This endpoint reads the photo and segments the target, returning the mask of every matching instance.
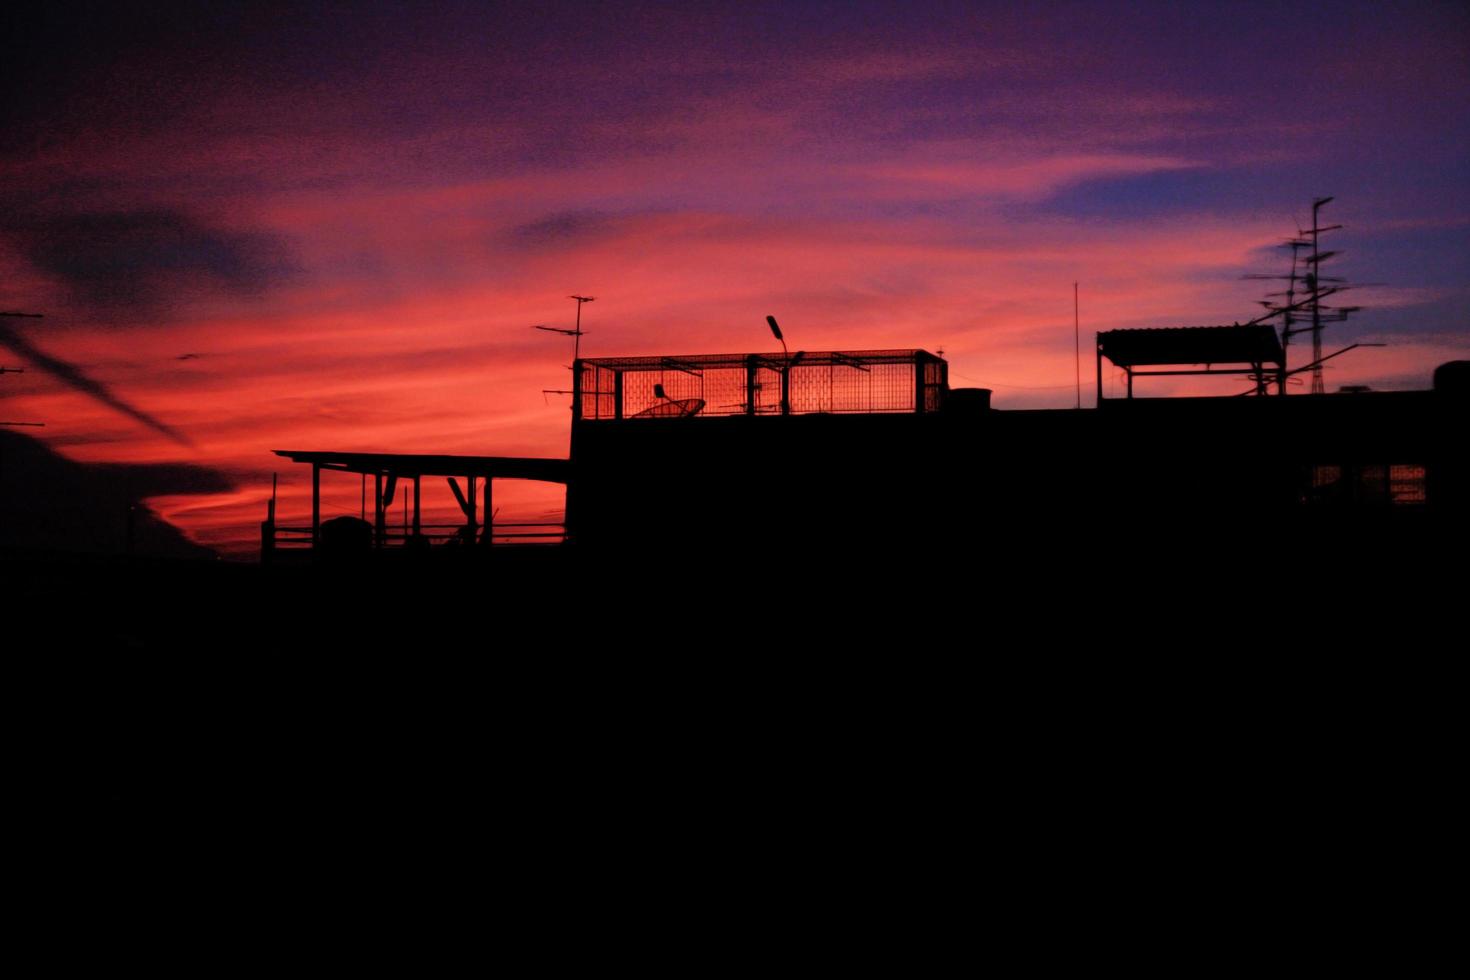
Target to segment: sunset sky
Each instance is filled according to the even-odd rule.
[[[1335,273],[1371,285],[1352,295],[1366,310],[1329,332],[1326,343],[1387,342],[1333,361],[1326,383],[1423,389],[1437,363],[1470,356],[1470,7],[1457,3],[1209,4],[787,3],[430,3],[48,4],[42,12],[4,12],[5,139],[0,140],[0,309],[44,312],[44,320],[0,320],[0,365],[27,369],[0,377],[0,418],[45,422],[28,432],[77,461],[188,463],[224,472],[237,490],[155,497],[153,507],[200,542],[240,555],[254,549],[273,470],[282,472],[284,517],[303,515],[310,474],[269,454],[274,448],[563,456],[568,443],[568,399],[570,342],[530,325],[571,326],[575,292],[598,297],[585,310],[586,356],[769,350],[765,314],[777,315],[793,349],[943,348],[953,384],[993,387],[997,408],[1070,406],[1074,399],[1072,282],[1080,282],[1084,357],[1094,330],[1248,320],[1269,286],[1241,276],[1287,270],[1280,242],[1309,220],[1311,198],[1333,194]],[[504,489],[502,519],[535,517],[554,506],[547,494]],[[358,512],[356,480],[328,483],[328,515]],[[1239,379],[1192,390],[1230,394]]]

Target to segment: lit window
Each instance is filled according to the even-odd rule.
[[[1425,504],[1426,500],[1426,473],[1424,465],[1417,465],[1396,464],[1389,467],[1389,491],[1392,504],[1409,506]]]

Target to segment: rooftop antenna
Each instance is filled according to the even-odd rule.
[[[531,325],[533,329],[556,333],[566,336],[571,336],[575,338],[574,345],[574,360],[579,359],[580,355],[580,338],[583,334],[580,328],[581,307],[584,303],[594,301],[596,297],[574,295],[569,297],[577,301],[576,326],[571,329],[553,327],[541,324]]]
[[[1080,410],[1081,406],[1080,367],[1080,322],[1079,287],[1078,282],[1074,281],[1074,363],[1076,378],[1076,401],[1075,408]]]
[[[1334,251],[1322,252],[1320,248],[1320,235],[1325,232],[1341,229],[1343,225],[1320,226],[1319,210],[1334,199],[1330,196],[1314,199],[1312,207],[1312,227],[1310,231],[1311,253],[1306,259],[1309,269],[1305,281],[1310,300],[1312,347],[1312,369],[1311,392],[1315,394],[1324,394],[1325,390],[1322,368],[1322,353],[1321,336],[1324,323],[1323,289],[1320,268],[1323,261],[1338,253]],[[1347,311],[1337,311],[1343,313],[1338,319],[1346,319]]]
[[[1289,273],[1285,276],[1258,274],[1246,275],[1244,279],[1271,280],[1285,279],[1287,283],[1287,289],[1281,292],[1268,294],[1268,299],[1258,302],[1269,311],[1265,316],[1251,321],[1252,325],[1279,314],[1283,318],[1281,337],[1283,352],[1283,369],[1277,373],[1278,395],[1284,395],[1289,372],[1284,369],[1291,336],[1296,332],[1292,328],[1295,321],[1294,314],[1298,309],[1296,299],[1297,287],[1303,280],[1300,271],[1300,249],[1310,247],[1311,243],[1299,236],[1285,241],[1280,246],[1292,249],[1292,260]],[[1272,301],[1283,296],[1286,302],[1280,303]]]
[[[1312,354],[1310,362],[1301,369],[1289,370],[1284,365],[1277,375],[1278,394],[1284,394],[1288,379],[1305,370],[1312,371],[1311,392],[1316,395],[1326,392],[1321,368],[1325,362],[1343,351],[1324,357],[1322,353],[1322,331],[1327,323],[1344,321],[1361,307],[1328,305],[1324,300],[1351,287],[1342,278],[1321,275],[1321,264],[1340,253],[1334,250],[1322,251],[1319,238],[1324,233],[1342,229],[1342,225],[1320,225],[1320,210],[1335,198],[1328,196],[1313,199],[1311,228],[1300,230],[1295,238],[1288,239],[1283,245],[1292,249],[1291,272],[1285,276],[1251,275],[1247,279],[1284,279],[1288,283],[1286,291],[1270,294],[1261,304],[1268,312],[1246,324],[1253,325],[1278,316],[1282,317],[1281,341],[1284,352],[1294,335],[1311,332],[1312,338]],[[1346,350],[1376,345],[1358,344]],[[1298,321],[1311,324],[1299,328],[1295,326]],[[1305,249],[1309,252],[1303,259],[1301,252]]]
[[[580,337],[583,333],[580,329],[580,322],[582,307],[585,303],[594,301],[595,297],[589,296],[574,295],[567,297],[574,299],[577,303],[576,325],[574,333],[575,338],[574,359],[579,359],[580,355]]]
[[[580,338],[583,334],[580,328],[581,307],[584,303],[594,301],[596,297],[574,295],[569,297],[577,301],[577,311],[575,327],[571,329],[554,327],[542,324],[532,325],[532,329],[574,337],[574,355],[573,366],[569,369],[575,371],[576,361],[580,359]],[[575,396],[576,392],[574,377],[574,389],[543,389],[543,396],[551,394],[569,394]],[[573,412],[577,410],[574,397]]]

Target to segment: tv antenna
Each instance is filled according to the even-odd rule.
[[[575,364],[580,358],[580,338],[584,332],[580,327],[580,323],[582,307],[585,303],[595,301],[595,297],[589,296],[574,295],[567,297],[574,299],[577,303],[577,311],[574,329],[562,328],[541,324],[531,325],[533,329],[574,337],[574,356],[573,365],[568,369],[575,372]],[[543,397],[550,394],[569,395],[575,395],[575,389],[543,389]],[[573,410],[578,407],[574,403]]]
[[[569,297],[577,301],[577,307],[576,324],[574,328],[560,328],[542,324],[532,325],[532,328],[575,338],[574,343],[574,361],[580,358],[580,337],[585,333],[580,329],[581,308],[584,303],[594,301],[595,297],[574,295]]]
[[[1323,356],[1321,343],[1322,331],[1326,323],[1343,321],[1361,307],[1332,307],[1323,303],[1321,299],[1351,287],[1342,284],[1340,279],[1326,279],[1320,275],[1321,263],[1339,254],[1336,250],[1322,252],[1320,245],[1320,234],[1341,229],[1341,224],[1324,226],[1320,225],[1320,209],[1335,199],[1331,196],[1313,199],[1312,228],[1302,235],[1309,236],[1311,252],[1305,260],[1309,270],[1304,277],[1309,301],[1307,309],[1310,315],[1312,343],[1312,374],[1311,391],[1315,394],[1325,393],[1322,371]],[[1333,286],[1323,286],[1328,281],[1340,284]]]
[[[575,338],[574,355],[574,360],[580,358],[580,337],[582,334],[580,327],[580,322],[583,304],[596,300],[593,296],[572,295],[568,297],[576,301],[577,307],[575,326],[574,333]]]
[[[1300,229],[1296,237],[1287,240],[1281,244],[1293,251],[1290,272],[1285,276],[1249,275],[1245,279],[1284,280],[1288,286],[1285,290],[1269,294],[1261,304],[1268,312],[1246,324],[1251,326],[1279,316],[1282,320],[1281,337],[1283,352],[1287,351],[1293,336],[1310,332],[1312,341],[1311,361],[1301,368],[1289,370],[1284,366],[1277,374],[1278,394],[1285,394],[1287,379],[1307,369],[1311,372],[1311,394],[1325,393],[1322,371],[1324,362],[1359,346],[1379,346],[1368,344],[1358,344],[1324,357],[1322,353],[1322,331],[1328,323],[1344,321],[1361,306],[1331,306],[1323,301],[1352,287],[1342,277],[1322,276],[1321,264],[1338,255],[1338,250],[1322,251],[1321,235],[1343,228],[1341,224],[1322,226],[1320,216],[1321,209],[1335,198],[1328,196],[1313,199],[1311,229]]]

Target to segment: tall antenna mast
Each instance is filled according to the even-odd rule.
[[[1292,251],[1291,269],[1287,279],[1286,302],[1283,308],[1282,340],[1283,356],[1283,369],[1278,376],[1278,395],[1285,395],[1286,382],[1285,365],[1288,359],[1288,348],[1293,331],[1295,299],[1297,284],[1302,280],[1299,274],[1301,249],[1310,245],[1304,238],[1298,237],[1289,240],[1286,244]]]
[[[1292,267],[1287,276],[1249,275],[1245,279],[1285,279],[1288,285],[1285,291],[1268,294],[1268,299],[1260,302],[1268,312],[1249,322],[1252,326],[1278,316],[1282,317],[1281,344],[1285,353],[1293,336],[1308,332],[1312,333],[1312,357],[1308,365],[1294,370],[1288,369],[1284,363],[1277,375],[1278,394],[1284,394],[1288,377],[1309,369],[1312,374],[1311,393],[1318,394],[1326,392],[1321,369],[1325,361],[1336,355],[1323,357],[1321,343],[1322,330],[1328,323],[1344,321],[1361,307],[1331,307],[1324,300],[1351,287],[1341,278],[1321,275],[1321,264],[1339,253],[1335,251],[1323,251],[1320,247],[1320,235],[1341,229],[1342,225],[1323,226],[1320,222],[1320,211],[1333,197],[1314,198],[1311,229],[1299,230],[1297,237],[1287,240],[1282,246],[1292,248]],[[1309,322],[1310,326],[1296,327],[1296,322]],[[1301,255],[1303,249],[1310,250],[1304,260]],[[1298,283],[1302,286],[1299,300]]]
[[[1260,280],[1287,280],[1287,290],[1268,294],[1268,299],[1258,302],[1270,312],[1250,322],[1254,324],[1279,315],[1283,318],[1281,337],[1283,352],[1282,368],[1277,372],[1277,395],[1284,395],[1288,373],[1286,369],[1287,351],[1291,336],[1297,332],[1292,329],[1299,306],[1296,300],[1297,286],[1302,280],[1300,273],[1300,250],[1311,246],[1311,242],[1299,236],[1280,243],[1282,248],[1291,248],[1292,254],[1290,272],[1285,276],[1258,274],[1245,275],[1243,279]],[[1284,298],[1284,302],[1276,302],[1280,298]]]
[[[1312,343],[1312,372],[1311,393],[1316,394],[1325,393],[1322,364],[1321,335],[1323,327],[1321,298],[1322,294],[1320,271],[1321,262],[1336,253],[1323,253],[1320,248],[1320,236],[1323,232],[1340,229],[1342,225],[1320,226],[1319,215],[1321,208],[1332,201],[1334,197],[1315,198],[1312,207],[1312,227],[1310,231],[1311,252],[1307,260],[1310,270],[1307,275],[1306,282],[1310,300]]]
[[[1076,409],[1081,409],[1080,364],[1080,311],[1078,295],[1078,283],[1074,280],[1074,361],[1076,388]]]
[[[580,338],[583,334],[580,328],[581,307],[584,303],[594,301],[596,297],[586,296],[569,296],[577,302],[577,309],[576,324],[573,329],[559,328],[542,324],[532,325],[533,329],[574,337],[574,361],[580,358]]]
[[[577,398],[578,384],[575,375],[576,363],[580,358],[580,338],[583,333],[580,327],[581,312],[583,304],[594,301],[596,297],[588,296],[575,295],[568,297],[577,301],[577,314],[574,328],[569,330],[541,324],[533,325],[533,329],[574,337],[574,359],[570,369],[574,373],[573,388],[569,390],[557,389],[544,389],[542,394],[573,394],[572,412],[575,418],[581,409]]]
[[[576,325],[575,330],[574,361],[580,358],[580,337],[582,334],[580,327],[580,320],[583,304],[594,301],[595,297],[589,296],[573,295],[567,298],[573,298],[577,303]]]

